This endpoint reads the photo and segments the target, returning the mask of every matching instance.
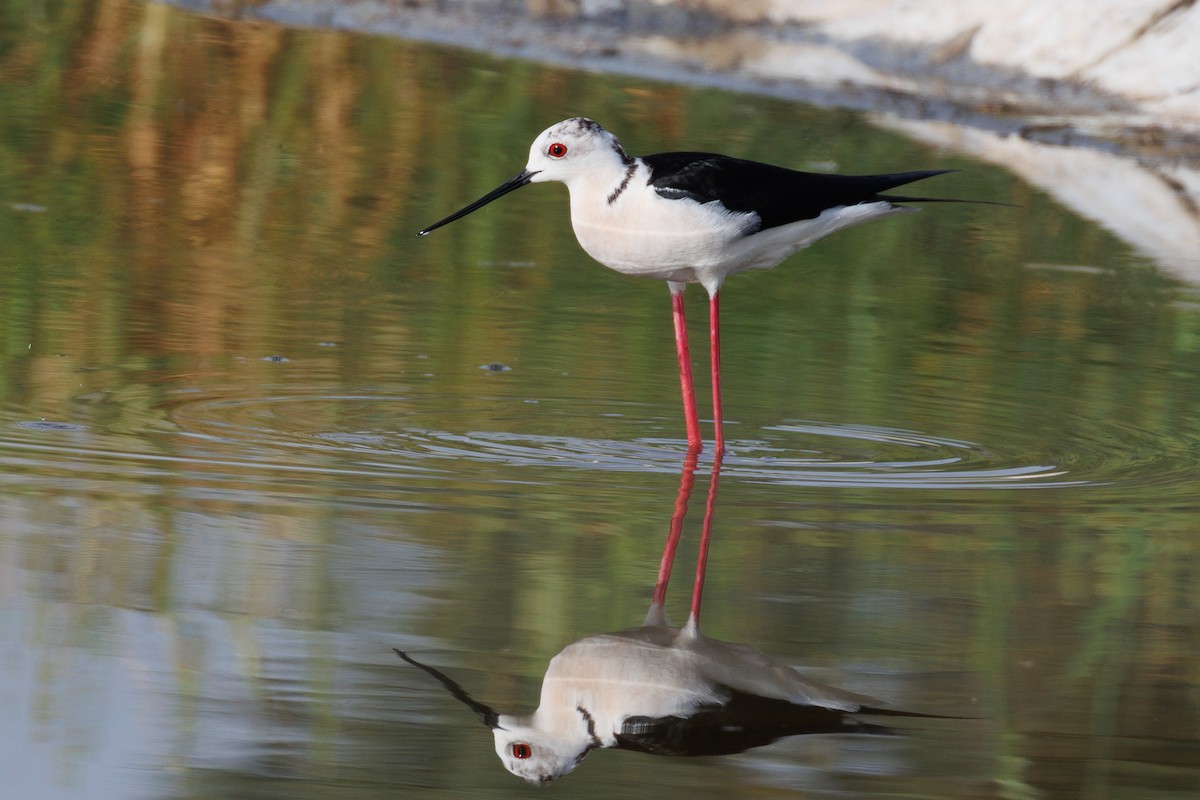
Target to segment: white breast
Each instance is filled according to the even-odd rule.
[[[579,243],[590,256],[611,269],[627,274],[688,283],[699,281],[695,273],[727,263],[731,245],[744,238],[746,230],[756,224],[755,215],[728,211],[716,203],[702,204],[689,199],[669,200],[661,197],[646,183],[648,172],[640,165],[628,185],[612,204],[607,201],[613,187],[588,185],[584,180],[570,184],[572,224]]]
[[[562,716],[562,709],[574,710],[576,706],[584,706],[594,718],[598,734],[611,746],[625,719],[631,716],[665,717],[670,716],[688,717],[699,705],[721,702],[726,698],[712,683],[701,679],[697,669],[699,661],[697,653],[671,645],[679,635],[678,630],[667,628],[644,628],[633,631],[592,636],[571,644],[552,660],[544,677],[538,712],[539,717]]]

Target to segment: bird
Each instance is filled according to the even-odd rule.
[[[884,195],[891,189],[953,171],[926,170],[866,175],[845,175],[805,172],[725,155],[703,152],[671,152],[635,157],[628,154],[617,137],[591,118],[574,117],[550,126],[534,139],[525,168],[489,193],[417,233],[422,237],[528,184],[555,181],[567,184],[573,232],[584,251],[603,265],[621,273],[667,281],[669,287],[689,452],[703,449],[684,312],[683,293],[688,284],[700,284],[708,293],[714,448],[717,459],[725,452],[720,372],[719,293],[726,278],[741,271],[772,268],[802,248],[838,230],[914,210],[904,202],[963,202],[955,199]]]
[[[662,618],[649,618],[644,626],[589,636],[568,645],[551,660],[544,675],[537,709],[530,715],[506,715],[475,699],[445,674],[396,648],[398,657],[436,678],[453,696],[475,711],[493,732],[496,752],[507,771],[533,784],[546,784],[571,772],[595,749],[621,749],[663,756],[709,756],[739,753],[792,735],[830,733],[891,734],[892,728],[857,719],[857,714],[927,716],[879,708],[874,698],[819,683],[750,646],[704,637],[695,626],[672,627]]]
[[[665,756],[707,756],[737,753],[793,735],[830,733],[893,734],[893,728],[860,719],[859,715],[951,719],[955,718],[880,708],[878,699],[817,682],[749,645],[724,641],[702,635],[699,624],[701,600],[714,512],[719,462],[713,462],[691,605],[686,623],[677,629],[669,624],[664,610],[667,587],[693,482],[696,454],[688,454],[650,606],[640,627],[585,637],[570,644],[552,658],[543,677],[538,708],[530,715],[506,715],[479,701],[445,673],[396,648],[399,658],[429,674],[476,714],[493,733],[496,753],[507,770],[533,784],[545,784],[572,772],[593,750],[614,748]]]

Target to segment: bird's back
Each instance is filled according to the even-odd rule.
[[[689,198],[701,203],[718,202],[731,211],[757,214],[760,220],[759,229],[763,230],[817,217],[830,208],[891,199],[880,194],[893,188],[942,174],[945,170],[919,171],[871,175],[840,175],[797,171],[778,166],[716,154],[693,152],[673,152],[642,157],[651,170],[650,184],[661,196],[669,198]]]

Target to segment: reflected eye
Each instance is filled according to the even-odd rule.
[[[518,759],[527,759],[531,757],[532,753],[531,747],[525,743],[514,743],[511,747],[512,756]]]
[[[567,154],[568,148],[563,144],[559,142],[555,142],[550,145],[547,150],[548,155],[554,158],[562,158]]]

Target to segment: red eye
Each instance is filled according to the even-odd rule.
[[[511,751],[513,756],[518,759],[529,759],[532,755],[532,749],[528,744],[522,743],[514,743],[511,747]]]
[[[548,155],[554,158],[562,158],[567,154],[568,148],[564,144],[557,142],[550,144],[547,150]]]

